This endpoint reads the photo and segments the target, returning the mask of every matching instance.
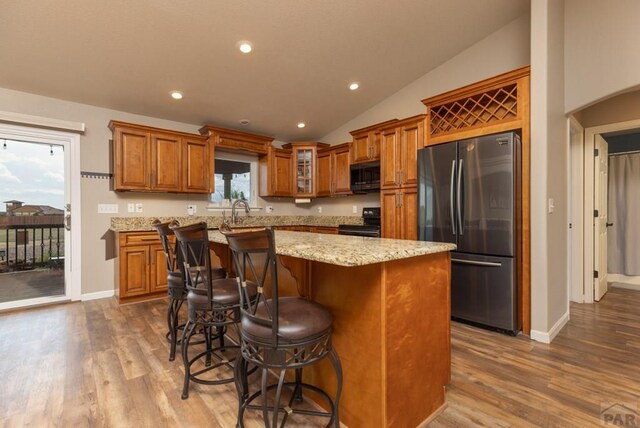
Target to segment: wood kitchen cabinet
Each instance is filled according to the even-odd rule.
[[[117,260],[116,295],[120,303],[144,300],[154,298],[163,297],[167,291],[167,274],[166,263],[162,245],[159,236],[156,232],[120,232],[119,237],[119,256]]]
[[[349,132],[353,138],[350,163],[357,163],[374,161],[380,159],[380,128],[387,126],[397,121],[397,119],[394,119],[387,121]]]
[[[151,142],[151,163],[150,167],[151,173],[150,188],[157,190],[163,190],[169,192],[178,192],[181,190],[182,170],[181,160],[182,150],[182,144],[180,136],[171,134],[149,133]]]
[[[127,123],[112,121],[109,126],[113,133],[113,149],[114,169],[113,191],[146,191],[208,194],[213,185],[213,154],[205,138],[199,135],[183,133]]]
[[[337,235],[338,233],[338,227],[322,226],[314,226],[310,228],[310,232],[316,233],[327,234],[333,234]]]
[[[261,155],[268,155],[268,150],[271,145],[274,138],[215,126],[211,125],[206,125],[199,130],[200,134],[206,137],[210,145],[216,150],[251,153]]]
[[[351,142],[318,150],[317,157],[317,181],[316,196],[323,196],[346,195],[351,194],[350,187],[350,156]]]
[[[292,150],[275,148],[270,146],[267,150],[267,155],[259,158],[259,193],[261,197],[270,196],[283,196],[290,197],[293,195]]]
[[[213,166],[214,162],[209,158],[209,145],[203,138],[197,137],[182,137],[182,171],[183,175],[182,180],[182,192],[191,193],[209,193],[210,185],[214,188],[213,178]],[[212,170],[210,175],[209,173],[210,165]]]
[[[418,115],[397,122],[380,130],[381,142],[381,189],[387,189],[417,186],[418,179],[417,172],[417,150],[424,146],[424,139],[425,115]]]
[[[329,147],[328,144],[317,142],[296,142],[283,145],[283,149],[289,149],[292,151],[293,197],[315,197],[317,192],[317,153],[318,149]]]
[[[383,238],[418,240],[417,218],[418,202],[417,188],[388,189],[381,191],[381,232]]]

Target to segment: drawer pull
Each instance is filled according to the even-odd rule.
[[[496,267],[500,267],[503,265],[500,263],[491,262],[473,261],[468,260],[454,259],[452,257],[451,261],[456,263],[474,265],[483,266]]]

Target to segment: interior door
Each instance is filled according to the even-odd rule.
[[[594,187],[594,206],[597,211],[597,218],[594,214],[594,269],[598,273],[595,279],[594,296],[594,300],[599,301],[607,291],[607,226],[608,194],[608,143],[598,134],[595,139],[595,147],[598,153],[595,158],[594,171],[594,177],[596,181]]]

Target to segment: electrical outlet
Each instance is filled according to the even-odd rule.
[[[142,213],[143,211],[143,204],[141,203],[136,203],[135,206],[135,212],[138,213]]]
[[[320,213],[322,213],[322,206],[318,206],[317,208],[317,212]]]
[[[187,208],[187,213],[189,216],[193,216],[197,211],[197,206],[195,205],[188,205]]]
[[[353,205],[352,208],[352,213],[357,214],[358,212],[358,210],[357,205]]]
[[[549,198],[548,201],[548,213],[553,213],[554,211],[555,206],[554,205],[554,200],[553,198]]]
[[[135,212],[135,204],[133,203],[128,203],[127,206],[128,212],[131,213]]]
[[[273,206],[268,205],[268,206],[265,207],[265,212],[268,213],[272,213],[274,209]]]

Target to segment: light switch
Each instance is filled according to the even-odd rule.
[[[116,204],[98,204],[98,213],[104,214],[111,213],[118,213],[118,205]]]

